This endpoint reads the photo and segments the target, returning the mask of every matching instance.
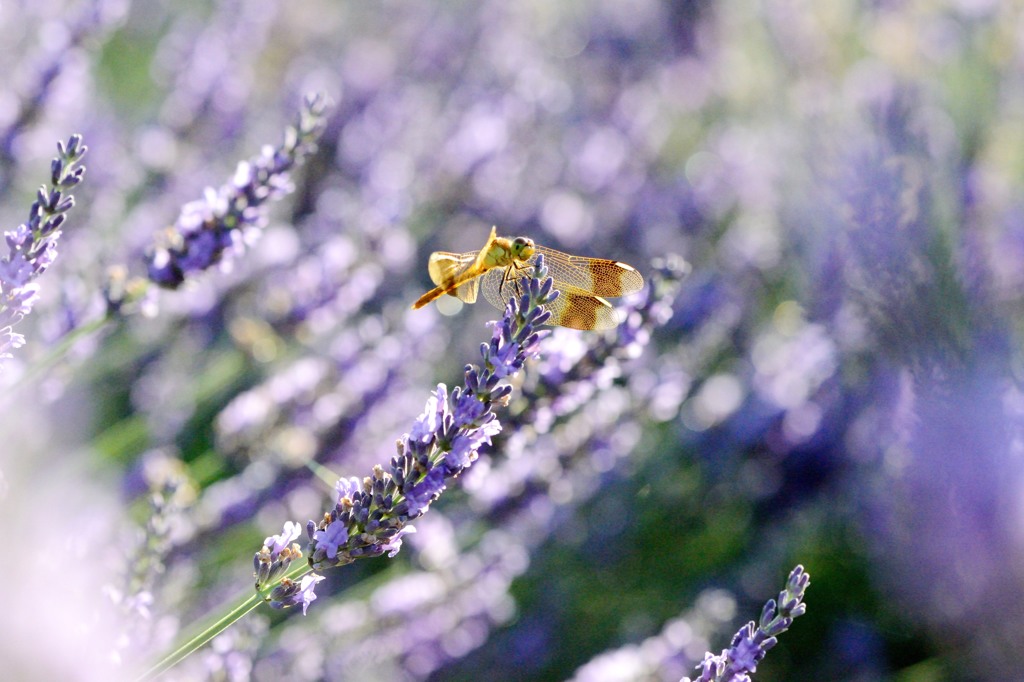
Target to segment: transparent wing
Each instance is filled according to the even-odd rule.
[[[440,287],[446,288],[448,294],[454,296],[467,303],[475,303],[478,295],[478,278],[471,279],[454,288],[455,282],[475,267],[478,254],[474,252],[459,254],[448,252],[433,252],[430,257],[428,263],[428,272],[433,282]]]
[[[475,281],[479,282],[486,298],[489,303],[500,310],[504,310],[510,297],[521,295],[521,285],[517,283],[516,272],[520,272],[523,277],[531,272],[530,268],[518,268],[514,267],[495,268],[488,271]]]
[[[471,304],[476,302],[478,294],[480,278],[476,277],[457,287],[454,291],[448,291],[449,295],[455,296],[466,303]]]
[[[560,293],[557,299],[544,307],[552,314],[548,324],[582,330],[597,330],[610,329],[617,326],[618,318],[614,308],[607,300],[566,282],[557,280],[553,284]],[[532,274],[532,264],[490,270],[474,281],[480,282],[486,299],[496,308],[503,310],[511,297],[522,295],[525,284],[523,280]]]
[[[626,264],[618,261],[569,255],[543,246],[535,246],[535,253],[543,255],[550,275],[555,281],[556,288],[563,290],[565,285],[603,297],[615,297],[641,290],[644,283],[643,277],[637,270]],[[535,255],[529,262],[535,260]]]
[[[477,252],[472,252],[459,254],[451,252],[440,251],[431,253],[428,262],[428,272],[434,284],[440,286],[445,286],[455,281],[457,277],[470,268],[477,258]]]

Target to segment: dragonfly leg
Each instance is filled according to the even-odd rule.
[[[531,267],[528,263],[522,266],[514,265],[506,269],[505,276],[505,280],[511,282],[511,287],[517,298],[521,298],[523,295],[522,279],[528,278],[527,270]],[[514,268],[515,272],[514,277],[511,273]]]

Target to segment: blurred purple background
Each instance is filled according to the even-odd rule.
[[[332,502],[333,476],[363,476],[389,459],[438,382],[456,385],[499,313],[484,302],[447,313],[408,306],[431,285],[425,265],[431,250],[479,250],[491,226],[563,251],[630,262],[654,282],[658,258],[678,254],[693,270],[633,339],[557,329],[517,386],[495,445],[431,508],[396,558],[368,560],[329,572],[306,616],[260,609],[171,673],[167,679],[678,680],[773,597],[797,562],[811,573],[807,610],[758,669],[756,679],[1014,679],[1024,661],[1013,635],[1024,620],[1021,311],[1024,276],[1024,31],[1020,6],[980,0],[940,3],[481,2],[107,2],[0,6],[0,67],[8,76],[0,101],[0,211],[7,231],[21,223],[61,138],[83,133],[88,170],[33,313],[17,327],[28,342],[6,362],[0,524],[20,544],[6,582],[29,581],[38,593],[15,587],[0,652],[21,678],[110,679],[152,661],[192,622],[221,613],[250,590],[252,553],[287,520],[319,519]],[[244,253],[86,334],[80,330],[103,315],[110,266],[144,278],[146,252],[187,203],[230,181],[237,163],[275,144],[311,91],[332,99],[323,136]]]

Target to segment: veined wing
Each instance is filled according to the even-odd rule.
[[[428,271],[432,281],[440,287],[446,287],[454,282],[473,268],[478,256],[477,252],[458,253],[439,251],[431,253],[428,263]],[[475,303],[479,285],[479,278],[474,278],[447,292],[452,295],[467,303]]]
[[[581,330],[603,330],[615,328],[619,323],[618,315],[614,307],[605,299],[591,294],[581,289],[562,283],[555,283],[560,295],[552,302],[543,307],[551,313],[550,324]]]
[[[473,265],[477,257],[477,252],[457,253],[442,251],[437,251],[430,254],[428,265],[428,272],[435,285],[443,286],[454,281],[460,275]]]
[[[531,265],[537,254],[543,254],[545,263],[557,289],[565,291],[566,285],[600,297],[617,297],[640,290],[644,283],[643,277],[636,269],[619,261],[570,255],[542,246],[535,246],[535,256],[530,260]]]
[[[566,282],[555,279],[554,286],[559,292],[559,296],[551,303],[543,307],[552,314],[548,324],[582,330],[602,330],[615,328],[619,322],[614,308],[607,300]],[[496,308],[503,310],[512,296],[522,296],[523,278],[532,274],[532,265],[524,265],[518,267],[496,268],[489,271],[473,282],[480,282],[486,299]]]

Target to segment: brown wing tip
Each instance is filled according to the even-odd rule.
[[[585,297],[575,297],[567,302],[567,306],[553,315],[553,324],[579,330],[602,330],[614,328],[620,323],[614,306],[604,298],[597,296],[587,296]]]
[[[644,279],[641,273],[635,268],[625,263],[619,261],[615,261],[615,265],[625,271],[620,277],[623,288],[622,294],[632,293],[641,289],[644,285]]]

